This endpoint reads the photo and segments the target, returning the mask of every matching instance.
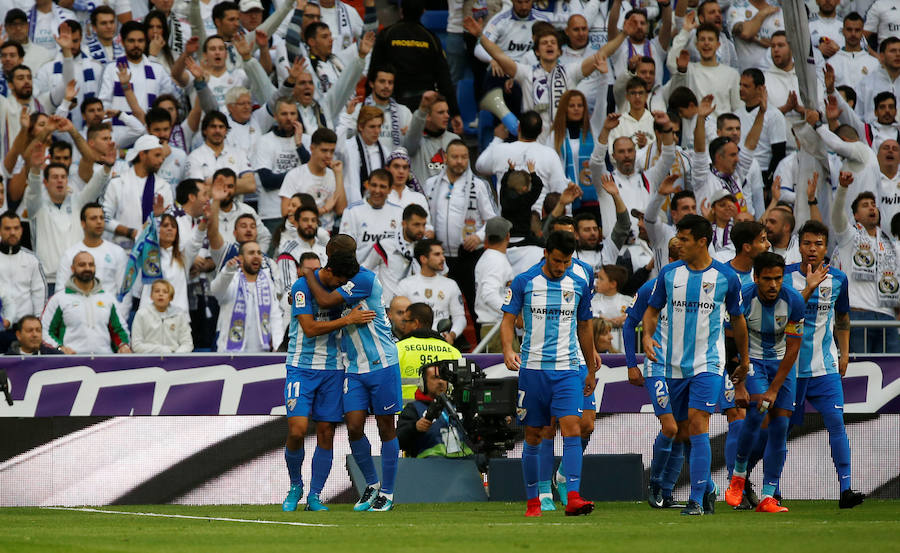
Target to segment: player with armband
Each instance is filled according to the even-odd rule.
[[[768,412],[768,438],[763,459],[764,481],[762,490],[763,498],[756,508],[757,512],[787,512],[787,508],[780,505],[774,498],[786,457],[789,419],[794,408],[796,377],[795,364],[799,354],[802,339],[805,303],[800,293],[788,286],[783,286],[785,267],[784,259],[779,254],[764,252],[755,257],[753,264],[753,282],[742,288],[742,307],[749,333],[749,354],[752,365],[746,384],[750,399],[746,417],[738,441],[734,472],[725,495],[728,505],[737,506],[742,502],[745,481],[748,475],[748,461],[763,420]],[[825,273],[812,273],[819,281]]]
[[[624,346],[629,382],[636,386],[645,386],[649,393],[654,412],[660,423],[660,431],[653,444],[653,454],[650,466],[650,479],[648,502],[652,508],[684,508],[673,500],[673,489],[682,467],[684,459],[684,442],[688,439],[687,424],[682,424],[680,429],[673,417],[665,375],[665,365],[658,362],[654,363],[645,358],[643,375],[636,363],[636,335],[656,282],[655,278],[648,281],[639,289],[626,313],[626,319],[623,326]],[[668,259],[670,263],[678,260],[679,250],[677,238],[672,238],[668,245]],[[666,333],[666,315],[661,312],[657,328],[657,341],[663,340]]]

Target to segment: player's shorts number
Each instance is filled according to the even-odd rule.
[[[519,408],[523,408],[524,404],[525,392],[524,390],[518,390],[518,394],[517,407]]]
[[[349,385],[349,379],[345,378],[344,377],[343,384],[343,394],[347,394],[348,393]]]
[[[299,397],[300,393],[300,381],[295,381],[288,384],[288,396],[292,398]]]
[[[654,384],[655,388],[655,392],[657,396],[667,395],[664,389],[664,381],[660,380],[656,380]]]

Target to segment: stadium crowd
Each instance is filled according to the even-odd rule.
[[[573,226],[577,240],[576,257],[592,266],[597,278],[592,307],[598,352],[620,352],[629,298],[666,263],[675,224],[688,213],[700,213],[714,225],[710,255],[724,263],[735,257],[734,224],[755,219],[765,225],[768,248],[792,263],[800,261],[796,229],[809,219],[824,221],[832,234],[831,264],[849,275],[851,320],[895,320],[900,302],[900,187],[897,98],[900,93],[900,8],[894,0],[807,0],[815,74],[813,95],[802,94],[792,51],[781,7],[761,0],[703,1],[579,0],[491,2],[450,0],[441,39],[422,24],[423,0],[376,6],[375,1],[127,0],[3,0],[0,51],[0,134],[3,185],[0,236],[1,349],[15,353],[250,352],[285,350],[292,285],[304,267],[325,266],[327,240],[337,232],[355,237],[358,263],[377,273],[395,323],[408,303],[426,303],[434,310],[433,330],[466,352],[502,320],[501,305],[512,279],[540,260],[551,225]],[[853,329],[850,351],[900,351],[897,330]],[[477,135],[490,121],[463,121],[460,100],[473,92],[497,117],[492,138]]]

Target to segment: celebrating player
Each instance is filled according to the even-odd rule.
[[[285,393],[289,431],[285,449],[285,458],[291,482],[290,490],[283,504],[283,511],[295,511],[302,494],[301,468],[304,456],[303,442],[310,419],[316,421],[317,445],[312,462],[312,474],[306,509],[312,511],[328,510],[321,502],[319,497],[332,466],[332,454],[335,425],[342,420],[341,388],[344,372],[338,345],[340,330],[347,325],[366,324],[374,319],[375,312],[357,307],[341,318],[340,309],[319,308],[304,277],[295,281],[291,289],[292,315],[289,331]],[[360,270],[353,253],[339,252],[329,258],[325,268],[314,271],[310,277],[330,291],[342,286]]]
[[[712,236],[712,228],[709,221],[698,215],[687,215],[676,224],[681,261],[667,265],[661,271],[643,319],[644,330],[643,341],[645,354],[653,363],[665,360],[667,382],[675,421],[688,421],[691,447],[690,466],[691,488],[690,501],[681,513],[685,515],[713,514],[717,490],[711,478],[711,454],[708,430],[710,414],[715,411],[722,386],[725,352],[723,326],[725,311],[729,314],[741,361],[732,377],[738,393],[743,392],[743,379],[749,368],[746,324],[740,305],[740,281],[731,269],[710,257],[708,249]],[[665,307],[668,324],[663,345],[654,338],[660,312]]]
[[[769,416],[768,437],[764,457],[764,469],[763,499],[756,507],[757,512],[787,512],[787,508],[779,505],[774,496],[786,458],[786,444],[789,419],[794,406],[796,374],[794,368],[801,345],[805,305],[801,294],[789,286],[783,286],[785,267],[783,258],[775,253],[765,252],[758,255],[753,262],[753,282],[742,289],[742,303],[749,334],[749,354],[753,367],[746,384],[750,396],[749,407],[738,442],[733,476],[726,492],[726,503],[736,507],[742,502],[745,481],[748,474],[748,461],[766,412]],[[819,282],[826,276],[823,272],[814,274]]]
[[[864,500],[865,494],[851,489],[851,461],[850,448],[843,420],[844,399],[841,380],[847,369],[849,358],[849,331],[850,327],[848,281],[846,274],[830,266],[825,277],[817,286],[811,286],[815,281],[813,277],[822,266],[828,248],[828,227],[818,221],[807,221],[799,231],[801,263],[789,266],[786,271],[787,285],[802,292],[807,303],[802,345],[800,349],[795,407],[791,420],[792,425],[802,424],[807,398],[823,417],[840,486],[839,508],[852,508]],[[835,344],[835,335],[839,343],[840,359]]]
[[[391,337],[391,328],[382,299],[382,286],[373,272],[361,267],[359,272],[343,286],[329,293],[312,275],[312,271],[306,269],[303,274],[316,301],[322,308],[333,308],[345,303],[350,306],[361,305],[364,309],[375,312],[374,318],[365,323],[346,326],[343,330],[341,346],[349,361],[344,381],[343,409],[352,453],[366,480],[367,486],[359,501],[354,506],[355,511],[390,511],[393,507],[393,495],[399,456],[399,444],[396,436],[395,415],[403,407],[397,349]],[[382,445],[381,449],[383,482],[379,483],[371,453],[371,446],[364,433],[365,421],[370,408],[375,416]],[[349,236],[338,234],[330,240],[326,250],[329,257],[337,252],[356,252],[356,241]]]
[[[549,424],[551,415],[557,418],[563,437],[564,445],[562,462],[566,473],[567,498],[566,515],[589,514],[595,505],[581,498],[580,489],[582,461],[580,420],[584,395],[593,394],[597,367],[594,355],[590,284],[572,270],[572,257],[577,243],[571,233],[558,231],[550,234],[545,246],[544,260],[513,280],[503,305],[504,315],[500,329],[505,365],[511,370],[519,372],[518,416],[526,427],[522,464],[528,502],[525,516],[541,516],[541,504],[538,496],[539,454],[542,428]],[[525,329],[520,355],[515,353],[512,345],[515,333],[515,320],[522,313]],[[589,373],[584,380],[579,377],[579,359],[576,352],[580,347]]]

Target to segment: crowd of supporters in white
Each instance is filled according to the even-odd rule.
[[[303,266],[325,266],[327,240],[337,232],[355,238],[359,263],[379,275],[386,303],[427,302],[435,312],[435,330],[467,352],[500,320],[500,306],[511,278],[541,260],[543,239],[552,228],[574,229],[580,258],[595,268],[599,350],[616,352],[628,298],[665,263],[675,223],[687,213],[700,213],[713,222],[712,257],[726,262],[736,255],[729,233],[735,221],[756,220],[764,223],[771,249],[793,264],[800,261],[795,229],[812,217],[830,226],[831,264],[848,273],[852,319],[893,321],[900,310],[900,119],[900,4],[895,0],[806,0],[811,50],[796,53],[778,0],[512,0],[436,1],[332,0],[0,0],[0,213],[0,349],[14,353],[152,353],[202,351],[259,352],[283,349],[290,318],[290,288]],[[900,351],[896,327],[874,332],[853,331],[851,351]],[[811,92],[798,79],[798,63],[816,74]],[[41,343],[21,329],[30,320],[42,323]],[[437,10],[448,14],[441,26],[421,22]]]

